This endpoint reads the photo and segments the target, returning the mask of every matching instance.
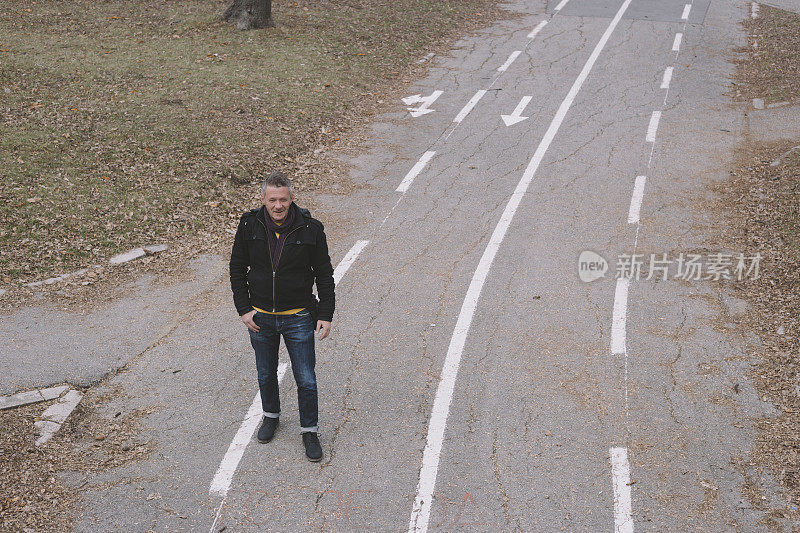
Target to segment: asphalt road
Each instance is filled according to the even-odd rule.
[[[217,282],[185,308],[188,312],[107,385],[126,393],[108,406],[109,411],[158,406],[144,421],[143,438],[154,438],[157,450],[149,459],[91,478],[77,530],[342,531],[554,531],[757,531],[763,515],[743,492],[753,440],[750,418],[771,413],[748,382],[745,340],[730,330],[727,318],[741,306],[714,281],[665,279],[615,280],[619,254],[715,253],[710,185],[724,178],[743,127],[741,114],[726,97],[732,50],[744,42],[739,22],[750,13],[748,2],[649,0],[570,0],[551,2],[517,0],[507,4],[522,15],[459,41],[448,56],[434,58],[428,77],[413,84],[404,96],[440,94],[416,117],[421,101],[397,102],[397,110],[376,118],[363,154],[352,159],[352,179],[367,186],[350,196],[320,195],[316,200],[340,222],[330,248],[340,277],[333,337],[317,344],[323,462],[311,465],[303,455],[291,372],[282,382],[283,416],[274,442],[258,445],[245,418],[256,391],[255,370],[247,333],[235,314],[226,282]],[[605,277],[587,284],[578,276],[578,256],[589,249],[610,263]],[[528,118],[507,126],[501,115],[516,114]]]

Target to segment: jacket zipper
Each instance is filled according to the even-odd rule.
[[[273,264],[270,250],[269,249],[269,245],[267,245],[267,249],[268,255],[270,259],[270,263],[272,268],[272,284],[273,302],[273,306],[272,313],[276,312],[276,302],[275,283],[277,266]],[[286,240],[290,234],[298,230],[302,225],[292,230],[287,233],[281,246],[278,258],[278,264],[282,253],[283,245],[285,244]],[[259,219],[257,219],[265,229],[266,233],[268,230],[265,224]],[[270,236],[266,235],[267,239],[267,244],[269,241],[269,237]]]

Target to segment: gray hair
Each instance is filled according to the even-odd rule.
[[[278,171],[269,174],[263,181],[261,187],[261,191],[262,195],[265,194],[267,186],[277,188],[286,187],[290,190],[290,195],[293,196],[293,189],[291,181],[285,173]]]

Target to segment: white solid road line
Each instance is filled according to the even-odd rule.
[[[487,91],[485,90],[480,90],[476,92],[476,93],[462,109],[457,115],[452,122],[459,123],[465,118]]]
[[[534,39],[536,36],[543,28],[548,22],[547,20],[543,20],[529,33],[527,37],[530,39]]]
[[[261,403],[260,392],[256,392],[255,396],[239,429],[231,442],[227,451],[213,479],[209,489],[209,494],[226,497],[235,472],[261,418],[263,412]],[[284,362],[279,365],[277,375],[280,384],[289,364]]]
[[[672,47],[672,51],[674,51],[678,52],[680,49],[683,34],[679,32],[680,33],[676,33],[673,43]]]
[[[230,445],[213,479],[209,489],[210,495],[217,495],[226,498],[233,476],[258,424],[262,413],[260,393],[256,392],[255,396],[241,425]],[[339,283],[344,275],[359,255],[370,242],[366,240],[358,240],[335,268],[333,275],[335,283]],[[278,382],[280,383],[288,367],[288,363],[281,363],[278,369]],[[215,523],[219,517],[219,510]],[[221,510],[224,500],[220,505]]]
[[[435,154],[435,151],[427,151],[422,155],[418,161],[406,175],[395,191],[405,193],[408,189],[415,178]]]
[[[661,85],[661,89],[667,89],[669,88],[673,72],[673,68],[674,67],[670,66],[665,69],[663,76]]]
[[[627,353],[626,342],[626,328],[628,297],[628,293],[630,278],[622,276],[617,279],[616,284],[613,308],[613,313],[611,339],[611,352],[615,355],[623,355]]]
[[[631,505],[630,469],[628,457],[627,449],[622,447],[615,447],[610,449],[610,459],[612,470],[612,475],[614,499],[614,509],[615,533],[634,533],[632,516]]]
[[[505,72],[508,68],[521,53],[522,52],[518,50],[511,53],[505,63],[496,69],[499,72]]]
[[[688,20],[689,15],[691,10],[691,4],[686,4],[684,7],[681,19],[684,20]]]
[[[646,182],[646,176],[641,175],[636,177],[628,215],[628,224],[638,224],[639,220],[641,204],[643,199],[644,190]]]
[[[430,518],[431,507],[448,415],[458,369],[466,339],[482,288],[494,258],[503,240],[518,207],[544,156],[587,77],[604,47],[632,0],[625,0],[594,49],[560,106],[502,214],[473,276],[460,311],[449,345],[433,404],[420,471],[417,491],[409,521],[409,532],[426,532]]]
[[[646,138],[646,142],[655,142],[659,123],[661,115],[661,111],[654,111],[651,116],[647,131]]]

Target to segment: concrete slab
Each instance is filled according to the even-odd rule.
[[[169,247],[165,244],[154,244],[152,245],[147,245],[142,248],[146,254],[151,255],[159,253],[167,250]]]
[[[51,400],[59,397],[63,394],[69,389],[69,385],[61,385],[39,390],[44,400]]]
[[[119,254],[111,258],[109,261],[112,264],[119,264],[140,258],[146,255],[146,251],[142,248],[135,248],[124,253]]]
[[[41,416],[41,420],[34,423],[40,433],[40,437],[36,440],[36,445],[39,446],[45,443],[59,430],[61,426],[82,399],[83,395],[82,391],[70,390],[54,404],[49,407]]]
[[[40,435],[43,435],[37,441],[37,445],[39,445],[47,440],[59,429],[61,425],[55,422],[46,420],[42,420],[34,422],[34,425],[37,429]],[[47,436],[45,439],[45,434]]]
[[[33,403],[55,399],[65,392],[69,387],[65,385],[43,389],[21,392],[11,395],[0,397],[0,410],[3,410]]]
[[[44,401],[39,391],[35,390],[36,391],[28,391],[9,396],[0,397],[0,409],[6,409],[37,402]]]

